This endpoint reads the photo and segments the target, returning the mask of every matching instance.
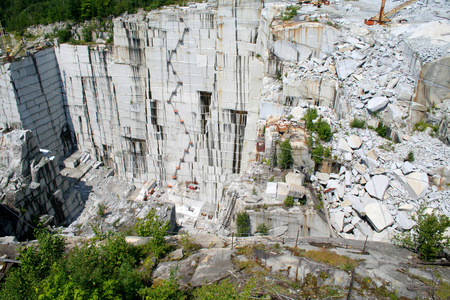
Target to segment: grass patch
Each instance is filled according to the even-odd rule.
[[[365,128],[366,124],[364,120],[362,120],[355,118],[350,124],[351,128]]]
[[[346,271],[350,271],[358,265],[358,262],[346,256],[340,255],[329,251],[323,250],[312,250],[304,252],[303,255],[306,258],[313,260],[317,262],[323,263],[329,266],[335,267]]]

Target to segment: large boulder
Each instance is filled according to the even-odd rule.
[[[370,100],[369,101],[367,104],[367,109],[371,112],[379,111],[380,110],[386,107],[389,102],[388,98],[387,98],[383,96],[379,97],[375,97]]]

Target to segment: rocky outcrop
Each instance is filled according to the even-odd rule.
[[[69,180],[60,175],[59,168],[54,156],[49,156],[48,151],[40,150],[36,139],[30,131],[16,130],[0,136],[0,176],[1,180],[0,187],[1,206],[0,235],[15,235],[18,239],[25,234],[38,221],[40,216],[49,215],[50,220],[45,223],[56,224],[66,224],[82,210],[83,204],[79,194],[69,189]]]

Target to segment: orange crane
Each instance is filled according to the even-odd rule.
[[[369,19],[365,19],[364,22],[367,25],[373,25],[376,23],[383,25],[391,21],[389,18],[394,15],[407,6],[417,1],[418,0],[410,0],[403,3],[397,6],[385,14],[384,9],[386,0],[382,0],[381,3],[380,12],[375,16]]]

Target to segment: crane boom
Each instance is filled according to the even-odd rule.
[[[384,9],[386,0],[382,0],[381,3],[380,12],[375,16],[369,19],[364,21],[364,23],[368,25],[372,25],[376,22],[381,25],[390,22],[389,16],[390,17],[394,15],[407,6],[417,1],[418,0],[409,0],[397,6],[386,13],[384,13]]]

